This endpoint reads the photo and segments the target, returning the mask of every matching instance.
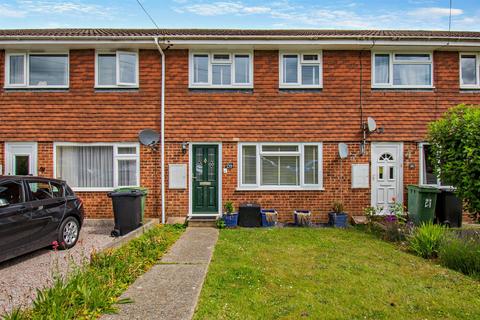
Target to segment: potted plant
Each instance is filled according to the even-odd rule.
[[[329,212],[329,225],[334,227],[343,228],[347,228],[348,214],[344,212],[344,207],[343,203],[339,201],[335,201],[332,205],[332,212]]]
[[[274,209],[263,209],[261,210],[262,222],[262,226],[265,227],[272,227],[276,225],[278,218],[278,214],[276,210]]]
[[[311,226],[311,211],[309,210],[295,210],[294,213],[294,224],[298,226]]]
[[[226,201],[224,205],[224,209],[223,218],[226,227],[228,227],[232,228],[237,226],[238,220],[238,213],[234,211],[234,206],[232,201]]]

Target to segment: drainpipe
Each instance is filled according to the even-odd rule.
[[[161,220],[162,224],[165,224],[165,184],[164,177],[165,155],[165,150],[164,146],[165,140],[165,128],[164,124],[165,114],[165,56],[164,52],[160,46],[158,37],[154,37],[154,41],[161,55],[161,142],[160,140],[161,146]]]

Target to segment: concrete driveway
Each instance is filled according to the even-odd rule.
[[[113,225],[109,223],[92,222],[87,220],[81,232],[79,240],[74,248],[66,251],[54,251],[49,248],[41,249],[31,253],[0,263],[0,316],[16,307],[23,306],[28,306],[35,298],[37,289],[43,288],[52,284],[53,275],[59,272],[64,275],[68,273],[74,263],[79,264],[85,259],[89,259],[90,253],[94,250],[100,250],[114,241],[110,235]]]

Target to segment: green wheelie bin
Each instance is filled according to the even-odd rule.
[[[441,191],[434,187],[411,185],[407,186],[408,192],[408,208],[409,216],[415,225],[419,225],[423,223],[434,222],[437,195]]]
[[[138,190],[144,193],[141,199],[141,222],[143,225],[144,221],[144,214],[146,197],[148,193],[148,189],[144,187],[122,187],[114,189],[114,192],[129,192],[133,190]]]

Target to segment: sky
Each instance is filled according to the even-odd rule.
[[[141,0],[141,2],[161,28],[235,28],[286,29],[300,28],[309,29],[413,29],[448,30],[449,11],[449,0],[291,0],[266,0],[262,1],[244,0],[221,0],[217,1],[193,0]],[[146,28],[152,28],[153,25],[135,0],[70,0],[66,1],[36,0],[0,0],[0,29],[23,28]],[[461,30],[480,31],[480,0],[452,0],[452,30]]]

